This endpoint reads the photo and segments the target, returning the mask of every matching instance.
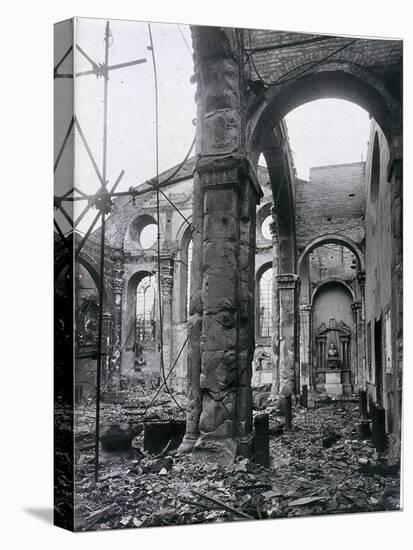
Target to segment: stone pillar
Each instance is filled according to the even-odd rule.
[[[277,276],[279,315],[279,338],[280,342],[279,347],[280,383],[280,395],[283,396],[296,394],[298,390],[298,383],[296,370],[297,348],[297,325],[296,321],[297,303],[297,294],[299,279],[297,275],[292,273],[284,273]]]
[[[243,134],[245,123],[241,97],[243,86],[242,55],[236,29],[196,27],[192,29],[196,66],[198,114],[197,123],[197,160],[194,179],[193,240],[193,256],[191,272],[191,298],[189,314],[188,391],[187,430],[180,451],[214,451],[214,460],[232,458],[236,452],[247,456],[252,446],[252,409],[251,374],[254,345],[254,283],[256,208],[261,192],[255,174],[244,151],[245,138]]]
[[[400,460],[402,400],[403,341],[403,218],[403,205],[402,201],[403,193],[403,176],[401,135],[396,138],[398,146],[392,154],[392,158],[389,165],[388,179],[390,183],[391,195],[391,220],[392,256],[391,260],[392,274],[391,334],[392,338],[391,366],[386,370],[388,379],[391,379],[388,390],[391,394],[393,413],[393,422],[392,431],[389,435],[389,455],[392,462]],[[396,153],[399,158],[395,158]]]
[[[365,271],[359,271],[357,274],[358,287],[359,291],[359,300],[361,304],[358,319],[358,356],[360,377],[358,383],[359,389],[366,390],[367,371],[368,365],[367,367],[366,352],[367,348],[365,324],[365,285],[366,275]]]
[[[174,261],[174,256],[171,252],[167,254],[161,254],[160,261],[160,277],[162,300],[163,343],[163,357],[165,373],[165,376],[167,376],[172,366],[172,305],[173,283]],[[168,379],[168,385],[173,385],[174,374],[172,373]]]
[[[363,389],[364,367],[363,363],[364,345],[364,334],[362,314],[362,301],[357,301],[352,304],[353,320],[353,328],[354,340],[351,344],[351,372],[353,376],[351,382],[355,390]]]
[[[226,439],[237,442],[239,453],[248,455],[252,433],[252,414],[251,373],[254,345],[254,294],[255,218],[257,191],[250,178],[246,159],[233,158],[223,163],[219,162],[198,167],[204,197],[203,252],[202,262],[203,268],[202,300],[203,310],[201,341],[201,363],[200,386],[202,398],[202,410],[199,421],[200,439],[197,446],[208,447],[210,440]]]
[[[279,247],[278,234],[277,215],[273,206],[271,209],[272,221],[270,225],[270,229],[272,234],[272,261],[273,265],[272,292],[272,320],[273,332],[271,340],[271,349],[273,368],[272,393],[274,395],[278,395],[280,388],[280,382],[279,347],[279,313],[277,277],[279,273]]]
[[[312,306],[308,304],[306,305],[301,305],[300,308],[300,378],[299,385],[307,384],[311,389],[313,385],[312,359],[311,355],[312,343],[312,330],[311,326],[312,318]]]
[[[113,318],[112,333],[113,337],[111,349],[111,355],[109,364],[109,368],[111,373],[112,386],[116,388],[119,383],[121,374],[121,357],[122,317],[122,297],[125,281],[123,265],[123,254],[119,250],[112,255],[113,264],[112,273],[112,279],[111,284],[113,296]]]

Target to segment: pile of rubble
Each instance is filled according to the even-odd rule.
[[[292,430],[286,432],[273,416],[271,423],[278,433],[270,438],[271,466],[267,469],[242,458],[227,466],[208,463],[202,454],[179,456],[167,446],[155,456],[144,450],[143,431],[135,435],[130,449],[115,453],[102,450],[99,481],[94,483],[93,450],[87,448],[78,456],[76,491],[76,524],[78,529],[85,530],[189,524],[241,520],[399,509],[399,470],[397,466],[387,466],[385,456],[376,452],[369,440],[359,440],[355,427],[358,420],[358,406],[351,400],[326,403],[310,410],[295,408]],[[172,416],[178,413],[172,404],[163,404],[161,416],[164,420],[169,408]],[[129,417],[128,408],[118,409],[118,421]],[[79,414],[79,421],[85,428],[90,423]]]

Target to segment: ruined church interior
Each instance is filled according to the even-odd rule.
[[[76,518],[82,530],[119,526],[125,526],[152,526],[240,518],[263,518],[330,513],[399,509],[402,417],[402,212],[401,41],[310,35],[288,32],[193,26],[191,32],[196,111],[194,144],[185,159],[118,193],[96,191],[88,200],[103,221],[89,231],[55,232],[55,296],[58,388],[69,380],[73,387],[79,501]],[[334,99],[337,109],[355,107],[364,114],[365,146],[357,158],[300,168],[300,150],[293,138],[291,116],[308,107]],[[89,477],[95,475],[97,465],[102,484],[118,476],[120,496],[132,477],[160,480],[161,488],[150,497],[141,485],[142,496],[113,503],[116,509],[92,525],[84,507],[90,499]],[[205,483],[205,476],[213,476],[207,494],[225,506],[202,509],[194,495],[178,494],[184,479]],[[250,485],[255,474],[264,490],[236,493],[237,476]],[[214,492],[221,468],[230,468],[223,494]],[[143,510],[135,518],[127,512],[132,502]],[[71,346],[75,352],[72,372],[65,353]],[[68,338],[67,326],[76,327]],[[109,504],[101,495],[102,509]],[[73,293],[73,309],[67,306]],[[332,134],[343,130],[333,125]]]

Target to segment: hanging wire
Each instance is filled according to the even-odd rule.
[[[177,24],[178,29],[182,37],[188,51],[191,56],[193,55],[188,43],[182,30],[179,24]]]
[[[158,87],[157,70],[154,47],[150,23],[148,23],[148,27],[150,43],[150,47],[147,48],[151,50],[154,76],[155,106],[155,151],[156,173],[156,200],[157,222],[158,231],[157,232],[157,264],[158,276],[157,280],[158,286],[159,329],[159,347],[161,372],[163,380],[168,393],[170,393],[168,386],[166,384],[166,378],[164,360],[163,337],[163,315],[162,298],[161,275],[161,245],[160,241],[161,237],[160,232],[160,203],[159,180],[159,116],[158,93]]]
[[[315,62],[311,61],[304,63],[283,74],[276,80],[272,82],[268,82],[263,79],[260,74],[255,63],[253,51],[247,54],[247,59],[251,62],[255,72],[259,80],[264,86],[269,87],[280,86],[291,81],[295,80],[339,53],[353,44],[359,40],[357,38],[348,42],[348,43],[332,52],[321,59]],[[287,75],[292,73],[305,66],[307,67],[297,74],[291,77],[287,78],[286,79]],[[250,42],[251,44],[251,31],[249,31]]]

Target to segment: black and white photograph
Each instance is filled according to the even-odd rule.
[[[55,525],[78,532],[393,511],[402,509],[401,484],[403,349],[402,150],[402,80],[403,40],[394,38],[308,33],[277,30],[75,17],[54,25],[54,303]]]

